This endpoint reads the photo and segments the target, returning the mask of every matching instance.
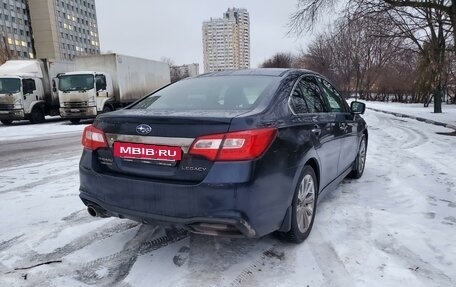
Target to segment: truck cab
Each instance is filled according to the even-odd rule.
[[[21,76],[0,76],[0,121],[6,125],[10,124],[15,120],[29,119],[33,123],[43,122],[45,115],[45,106],[44,91],[41,78]]]
[[[60,117],[68,119],[74,123],[78,123],[80,119],[89,118],[95,118],[99,113],[108,112],[114,110],[114,97],[112,80],[110,75],[104,72],[88,71],[76,71],[78,72],[63,73],[58,76],[58,91],[60,106]]]

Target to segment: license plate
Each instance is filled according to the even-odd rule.
[[[159,145],[142,144],[130,143],[118,142],[114,142],[114,156],[117,157],[131,159],[156,160],[172,160],[177,161],[182,159],[182,151],[180,147],[165,146]]]

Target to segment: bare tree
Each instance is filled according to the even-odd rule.
[[[189,76],[187,71],[187,74],[184,73],[180,67],[176,66],[174,60],[173,60],[170,58],[166,57],[162,57],[161,60],[162,62],[167,63],[170,69],[170,75],[171,83],[173,83]]]
[[[270,58],[264,61],[260,66],[260,67],[265,68],[289,68],[293,67],[293,63],[294,59],[292,54],[288,53],[280,52],[281,53],[277,53]]]
[[[329,78],[347,95],[354,94],[366,99],[371,98],[371,93],[375,91],[374,87],[384,68],[395,59],[397,54],[400,53],[403,40],[384,37],[376,37],[372,32],[374,23],[358,18],[353,19],[346,17],[337,21],[332,29],[317,36],[314,41],[310,44],[307,50],[298,57],[299,61],[309,68],[325,75]]]
[[[350,0],[344,13],[350,18],[364,26],[371,24],[367,29],[371,35],[369,42],[375,39],[400,39],[407,42],[409,49],[414,50],[422,56],[427,58],[431,73],[427,73],[431,89],[431,93],[434,98],[434,112],[441,113],[441,100],[444,88],[443,83],[445,71],[445,52],[449,36],[454,35],[454,22],[451,15],[446,7],[454,7],[450,0],[424,0],[420,2],[404,0]],[[336,0],[299,0],[299,9],[291,18],[290,29],[298,34],[312,27],[324,9],[334,4]],[[356,78],[358,82],[356,86],[365,82],[369,83],[375,75],[375,71],[367,73],[372,67],[359,65],[355,70],[357,74]],[[350,43],[354,47],[360,42],[367,43],[362,41],[363,36],[356,31],[359,27],[355,26],[355,39]],[[378,44],[372,47],[380,47],[379,51],[365,50],[370,58],[372,52],[381,52],[385,49]],[[357,56],[366,57],[355,52],[355,57],[352,61],[356,67],[358,61]]]
[[[172,58],[165,57],[161,57],[161,62],[167,63],[170,67],[173,66],[175,66],[175,64],[174,60],[170,59]]]
[[[406,39],[408,48],[417,52],[425,61],[428,67],[429,72],[421,74],[427,76],[427,78],[421,77],[421,81],[425,81],[430,90],[423,90],[431,95],[426,102],[427,103],[434,98],[434,113],[442,113],[441,103],[444,89],[443,85],[444,81],[446,48],[450,37],[450,30],[448,29],[448,16],[438,10],[431,8],[420,8],[396,7],[386,4],[382,0],[374,1],[359,0],[359,4],[354,13],[361,17],[373,20],[380,16],[384,17],[394,25],[388,26],[382,25],[378,22],[375,26],[378,37],[397,38]]]

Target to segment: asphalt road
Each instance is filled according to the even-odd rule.
[[[4,168],[39,162],[53,158],[64,158],[76,155],[82,152],[81,139],[81,132],[71,132],[56,135],[9,141],[4,141],[0,142],[0,168]]]

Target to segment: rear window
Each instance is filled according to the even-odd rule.
[[[253,108],[265,94],[269,92],[272,87],[281,78],[268,76],[216,76],[212,77],[207,77],[197,78],[180,81],[165,88],[153,94],[131,107],[131,109],[169,110],[248,110]]]

